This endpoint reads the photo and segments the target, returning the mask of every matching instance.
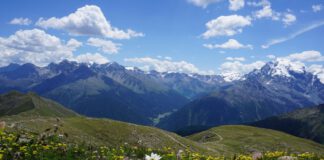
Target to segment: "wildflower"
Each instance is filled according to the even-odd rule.
[[[282,156],[277,159],[279,160],[296,160],[297,158],[296,157],[288,156]]]
[[[64,139],[64,135],[63,134],[59,134],[58,137],[62,139],[63,137]]]
[[[27,147],[26,146],[22,146],[22,148],[21,146],[19,150],[22,152],[26,152],[27,151]]]
[[[150,157],[149,155],[145,155],[145,160],[160,160],[161,158],[162,157],[157,154],[153,153],[151,153]]]
[[[239,158],[238,156],[236,160],[252,160],[252,157],[250,156],[243,155],[239,155]]]
[[[263,159],[262,158],[263,156],[261,152],[254,152],[252,155],[252,159],[255,160]]]
[[[300,154],[297,156],[300,157],[302,159],[311,159],[315,157],[315,154],[307,152]]]
[[[42,147],[44,148],[42,149],[48,150],[51,148],[47,145],[46,145]]]
[[[181,159],[183,151],[184,150],[179,150],[177,154],[177,159]]]

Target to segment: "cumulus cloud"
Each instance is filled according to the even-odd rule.
[[[214,72],[210,70],[211,71],[203,71],[198,69],[195,65],[185,61],[173,61],[165,59],[156,59],[148,57],[143,57],[141,58],[127,58],[123,60],[126,62],[143,65],[139,67],[141,68],[141,69],[146,71],[155,70],[159,72],[175,72],[190,73],[209,74],[214,74]]]
[[[285,26],[288,26],[295,22],[297,18],[296,17],[296,16],[290,13],[285,13],[283,16],[282,20]]]
[[[229,10],[236,11],[244,7],[245,3],[245,1],[243,0],[229,0],[230,5],[229,6]]]
[[[312,9],[314,13],[315,11],[315,13],[321,11],[323,8],[324,7],[320,4],[316,4],[318,5],[312,5]]]
[[[256,11],[253,13],[253,17],[256,19],[268,18],[276,21],[280,21],[279,20],[283,22],[284,26],[286,26],[286,27],[292,24],[297,20],[296,16],[289,11],[288,13],[281,13],[276,11],[272,9],[271,4],[268,0],[262,0],[258,2],[248,2],[248,5],[256,7],[262,7],[260,10]]]
[[[187,0],[188,2],[194,5],[199,7],[206,8],[209,4],[216,3],[221,1],[223,0]]]
[[[312,64],[314,65],[312,65],[307,68],[307,72],[308,71],[314,74],[314,75],[318,75],[317,76],[324,85],[324,66],[322,65]]]
[[[243,75],[252,71],[255,69],[259,69],[266,64],[262,61],[258,61],[251,63],[246,63],[246,64],[239,61],[233,61],[231,62],[226,62],[222,64],[221,64],[219,69],[222,74],[229,73],[236,73],[242,75]]]
[[[318,51],[312,50],[308,50],[310,51],[304,51],[300,53],[297,53],[291,54],[286,57],[283,58],[285,58],[293,61],[310,62],[319,62],[324,61],[324,56]]]
[[[278,17],[280,17],[280,13],[279,13],[275,11],[271,8],[271,4],[270,2],[266,0],[263,0],[257,3],[253,2],[255,3],[250,3],[250,5],[257,7],[263,6],[261,7],[263,8],[257,11],[253,13],[255,14],[253,14],[255,18],[259,19],[264,18],[271,18],[273,20],[277,20],[281,19]]]
[[[73,53],[76,49],[82,45],[82,43],[74,39],[71,39],[66,43],[55,36],[48,34],[42,30],[36,29],[30,30],[20,30],[16,32],[8,37],[0,37],[0,65],[6,65],[13,62],[16,63],[32,63],[37,65],[42,66],[46,65],[51,62],[58,62],[64,59],[69,59],[73,58]]]
[[[236,34],[241,33],[244,27],[252,25],[251,24],[251,18],[249,17],[245,17],[238,15],[231,15],[227,16],[219,16],[219,17],[208,22],[206,24],[207,31],[201,35],[206,39],[218,36],[232,36]]]
[[[262,7],[271,5],[271,3],[267,0],[261,0],[257,2],[255,1],[249,1],[246,3],[250,6],[257,7]]]
[[[231,61],[245,61],[245,58],[243,57],[226,57],[226,60]]]
[[[31,20],[27,18],[21,18],[23,17],[19,18],[15,18],[13,19],[8,23],[15,25],[29,25],[33,22]]]
[[[107,58],[102,55],[98,53],[84,53],[86,54],[82,54],[75,57],[74,60],[76,60],[78,62],[88,63],[93,64],[93,63],[102,64],[108,63],[110,61]]]
[[[73,14],[72,13],[67,16],[59,18],[53,17],[48,19],[40,18],[36,24],[36,25],[46,29],[50,28],[63,30],[73,35],[81,35],[100,36],[117,39],[129,39],[133,37],[141,37],[145,35],[143,34],[129,29],[125,31],[112,26],[109,21],[108,21],[99,7],[94,5],[87,5],[76,10]]]
[[[273,45],[279,44],[295,38],[300,35],[307,32],[322,26],[324,25],[324,21],[320,21],[320,22],[315,23],[308,26],[305,26],[307,27],[301,29],[296,32],[292,33],[292,34],[285,37],[283,37],[271,40],[265,44],[260,47],[264,48],[268,48],[272,46]]]
[[[243,48],[253,49],[253,46],[249,44],[245,45],[238,42],[237,40],[233,39],[229,39],[228,41],[222,44],[204,44],[203,46],[210,49],[220,48],[223,49],[245,49]]]
[[[119,52],[121,44],[112,42],[113,41],[107,40],[106,40],[98,38],[90,38],[87,40],[87,44],[91,46],[97,47],[101,50],[100,51],[110,54],[115,54]]]

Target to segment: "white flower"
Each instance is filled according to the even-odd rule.
[[[151,153],[150,157],[149,155],[145,155],[145,160],[160,160],[161,158],[162,157],[157,154],[153,153]]]

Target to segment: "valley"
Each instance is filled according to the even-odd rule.
[[[217,156],[225,155],[230,157],[237,153],[248,154],[252,151],[258,151],[262,152],[269,151],[278,151],[287,150],[292,153],[310,152],[320,154],[324,152],[324,146],[306,139],[299,138],[280,132],[272,130],[238,125],[236,126],[231,125],[218,127],[185,137],[182,137],[173,133],[161,130],[153,127],[137,125],[108,119],[85,117],[75,113],[52,101],[38,96],[32,93],[24,94],[16,92],[11,92],[0,97],[0,110],[4,113],[9,113],[0,117],[0,121],[5,122],[7,126],[5,132],[30,132],[39,135],[46,133],[50,133],[56,130],[55,134],[61,134],[66,136],[65,143],[80,144],[95,146],[117,147],[126,144],[132,146],[138,146],[160,150],[167,146],[175,151],[182,150],[190,150],[201,154]],[[15,108],[13,113],[11,108]],[[25,106],[29,103],[29,107]]]

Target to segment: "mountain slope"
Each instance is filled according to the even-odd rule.
[[[218,149],[222,151],[226,154],[234,152],[247,153],[257,151],[261,152],[270,151],[276,151],[301,152],[312,152],[320,154],[324,152],[324,146],[320,144],[304,139],[296,137],[280,132],[268,129],[265,129],[247,126],[233,125],[229,125],[227,126],[223,126],[212,128],[206,131],[201,132],[187,137],[188,138],[212,148]]]
[[[124,67],[114,62],[100,65],[96,64],[90,64],[71,62],[66,60],[57,64],[52,63],[44,67],[38,67],[32,64],[24,64],[22,65],[12,64],[6,67],[0,68],[0,93],[4,93],[13,90],[17,90],[23,92],[33,91],[45,97],[55,100],[81,114],[94,117],[104,117],[141,124],[151,124],[154,117],[177,109],[189,101],[187,98],[163,83],[160,78],[155,78],[151,75],[133,70],[128,70]]]
[[[313,140],[320,143],[324,144],[324,104],[314,107],[301,109],[296,111],[279,116],[272,117],[259,121],[251,123],[252,126],[267,128],[281,131],[297,136]]]
[[[35,116],[36,111],[32,108],[14,114],[4,115],[0,116],[0,122],[4,121],[7,125],[6,130],[15,132],[24,130],[29,132],[41,134],[48,131],[56,128],[58,133],[66,136],[67,141],[79,144],[89,144],[95,146],[99,146],[103,145],[107,146],[116,147],[123,145],[126,143],[133,146],[141,146],[158,149],[165,147],[170,147],[175,151],[187,149],[203,154],[220,155],[224,155],[231,156],[238,153],[250,153],[254,146],[258,146],[259,149],[266,150],[273,150],[278,149],[283,150],[287,149],[291,151],[302,152],[309,151],[307,152],[323,153],[323,146],[319,144],[306,140],[288,135],[283,133],[265,129],[260,129],[253,127],[236,126],[230,127],[216,127],[216,134],[221,136],[221,140],[217,140],[217,137],[211,137],[209,131],[206,137],[204,132],[194,135],[187,138],[178,136],[178,135],[152,127],[138,125],[127,123],[106,119],[89,118],[76,115],[68,116],[64,114],[47,115],[42,113]],[[38,99],[42,102],[39,106],[41,110],[48,110],[48,108],[55,108],[55,110],[67,110],[60,106],[52,106],[52,101],[39,97],[34,94],[29,94],[25,95],[14,92],[6,95],[6,101],[0,101],[1,108],[14,108],[18,106],[25,108],[24,99],[19,99],[22,97],[30,97]],[[272,138],[278,139],[282,142],[278,144]]]
[[[103,145],[108,146],[117,147],[126,143],[137,146],[142,146],[159,149],[165,146],[174,148],[175,149],[185,149],[188,145],[194,151],[202,153],[217,154],[216,152],[208,150],[208,148],[200,144],[181,137],[175,134],[155,128],[126,123],[107,119],[100,119],[83,117],[50,100],[38,96],[32,93],[24,94],[17,92],[12,92],[0,96],[0,111],[1,109],[0,121],[7,124],[6,130],[9,131],[25,130],[29,132],[38,133],[42,133],[47,130],[50,130],[52,126],[59,127],[58,132],[63,133],[68,136],[70,141],[74,143],[81,144],[85,143],[97,146]]]
[[[12,92],[2,95],[0,95],[0,116],[22,115],[42,116],[49,117],[72,117],[77,116],[79,115],[65,108],[61,105],[51,100],[40,97],[33,93],[24,94],[17,92]]]
[[[304,67],[297,64],[278,61],[274,61],[268,63],[259,70],[256,70],[246,75],[242,81],[238,81],[230,85],[221,88],[215,92],[213,92],[206,96],[201,97],[191,102],[165,119],[162,119],[158,126],[162,128],[174,131],[181,130],[195,126],[203,126],[207,127],[225,124],[236,124],[244,122],[250,122],[260,120],[272,116],[292,111],[299,108],[316,105],[324,102],[324,84],[314,75],[308,72],[306,72]]]

